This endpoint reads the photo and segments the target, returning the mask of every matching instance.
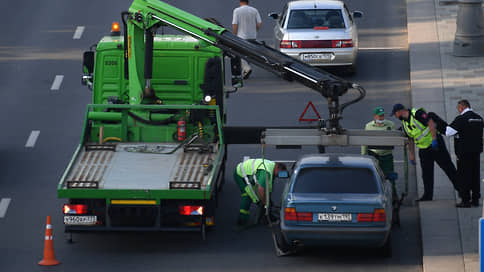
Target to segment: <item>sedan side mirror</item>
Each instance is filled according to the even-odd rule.
[[[279,18],[279,14],[274,12],[272,12],[268,14],[268,17],[270,17],[275,20],[277,20]]]
[[[361,18],[363,16],[363,12],[359,11],[354,11],[352,14],[354,18]]]

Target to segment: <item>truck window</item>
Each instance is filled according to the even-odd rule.
[[[294,193],[335,193],[370,194],[374,194],[378,193],[378,186],[374,174],[370,169],[364,168],[349,168],[316,167],[312,168],[303,168],[297,176],[293,190]]]

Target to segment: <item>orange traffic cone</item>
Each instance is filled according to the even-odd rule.
[[[52,229],[51,220],[50,216],[47,216],[47,221],[45,239],[45,241],[43,259],[37,264],[45,266],[51,266],[56,265],[61,263],[55,259],[54,252],[53,240]]]

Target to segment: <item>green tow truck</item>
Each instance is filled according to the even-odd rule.
[[[122,36],[115,24],[111,35],[101,39],[94,51],[84,53],[84,70],[83,83],[92,89],[92,105],[88,105],[81,141],[58,186],[58,197],[69,199],[63,208],[65,228],[67,232],[90,230],[200,230],[205,237],[205,228],[214,224],[214,212],[218,192],[222,187],[226,156],[226,147],[223,142],[222,129],[224,122],[224,82],[223,55],[220,49],[193,37],[182,35],[158,35],[138,28],[136,19],[127,13],[123,15],[128,34]],[[199,23],[213,26],[209,22],[199,19]],[[145,35],[148,41],[149,50],[145,50]]]
[[[365,92],[362,87],[288,56],[259,41],[246,41],[234,35],[212,19],[205,20],[157,0],[134,0],[128,12],[122,12],[123,34],[116,25],[111,35],[103,38],[95,49],[84,53],[82,82],[93,90],[93,104],[87,107],[82,138],[58,186],[58,198],[68,199],[63,208],[65,232],[114,230],[187,231],[200,231],[205,239],[206,228],[213,225],[218,193],[223,186],[227,144],[249,144],[272,143],[275,136],[277,145],[287,145],[284,139],[297,138],[294,145],[346,145],[355,138],[358,144],[371,145],[375,143],[361,140],[359,135],[347,135],[339,123],[344,107],[363,99]],[[316,91],[328,100],[329,118],[318,126],[294,131],[263,127],[225,127],[225,99],[229,92],[225,88],[225,57],[231,58],[232,86],[240,86],[240,57],[287,80],[295,80]],[[350,89],[358,90],[360,94],[358,98],[340,105],[339,98]],[[185,35],[157,35],[157,31],[166,27],[173,28]]]

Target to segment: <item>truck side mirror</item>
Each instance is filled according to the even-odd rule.
[[[363,16],[363,12],[359,11],[355,11],[352,13],[354,18],[361,18]]]
[[[275,20],[277,20],[279,18],[279,14],[274,12],[272,12],[268,14],[268,17],[270,17]]]
[[[92,74],[94,69],[94,51],[87,51],[83,53],[83,72],[87,74]]]

